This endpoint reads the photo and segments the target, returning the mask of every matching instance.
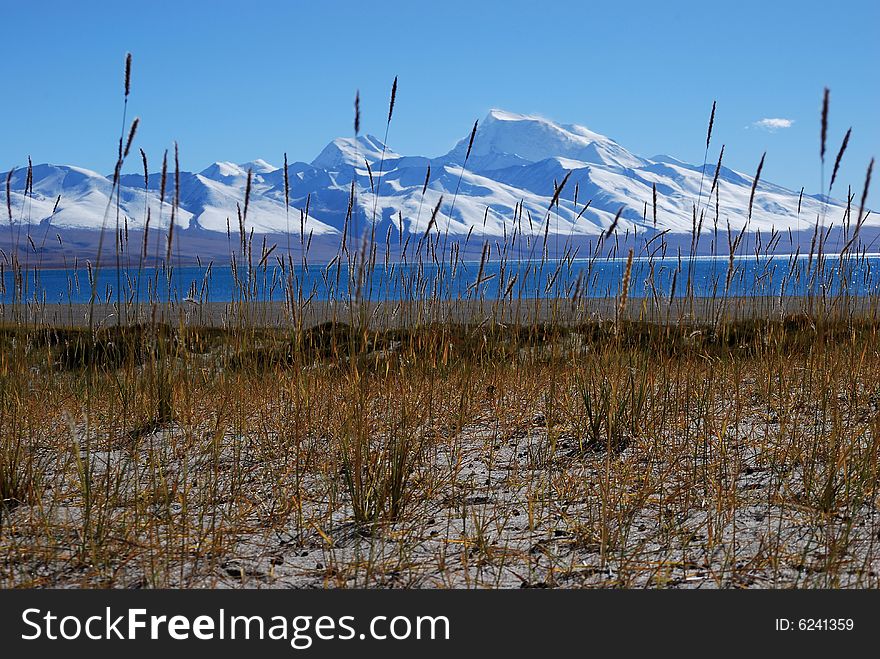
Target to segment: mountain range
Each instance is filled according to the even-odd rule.
[[[216,162],[199,172],[181,172],[176,227],[207,242],[239,231],[239,211],[244,209],[249,172],[251,189],[243,222],[245,231],[276,236],[304,233],[317,245],[338,247],[353,199],[352,225],[362,230],[374,224],[382,239],[389,232],[422,236],[441,197],[434,227],[453,236],[473,235],[493,240],[512,233],[559,236],[581,240],[601,236],[616,221],[619,234],[691,234],[695,213],[704,215],[702,230],[740,230],[746,225],[754,178],[723,166],[717,174],[717,189],[709,196],[716,173],[715,163],[694,166],[668,156],[640,157],[609,138],[578,125],[558,124],[541,117],[493,110],[479,123],[471,144],[470,133],[445,154],[435,158],[402,155],[372,135],[333,139],[311,162],[291,162],[288,167],[287,205],[283,168],[261,160],[246,163]],[[77,166],[42,164],[33,166],[31,191],[26,195],[27,168],[0,174],[9,184],[13,227],[42,226],[47,234],[71,232],[82,237],[103,227],[116,226],[117,196],[111,204],[112,178]],[[808,195],[760,180],[755,191],[749,231],[769,232],[773,230],[811,232],[820,216],[839,225],[845,209],[843,202]],[[160,203],[161,175],[157,172],[121,175],[118,190],[118,215],[130,231],[142,229],[149,209],[151,228],[166,228],[170,220],[175,178],[168,173],[164,203]],[[562,180],[557,203],[550,205]]]

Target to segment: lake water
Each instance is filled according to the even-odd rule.
[[[834,295],[844,291],[853,296],[868,296],[880,294],[880,254],[853,258],[828,257],[818,266],[816,259],[786,255],[738,257],[731,263],[727,257],[715,257],[634,259],[629,286],[629,297],[682,297],[691,292],[697,297],[742,296],[800,296],[808,293]],[[376,300],[445,298],[570,297],[576,294],[588,298],[616,297],[620,292],[627,259],[598,258],[593,260],[486,262],[481,273],[479,262],[458,263],[457,267],[423,266],[378,263],[371,275],[363,278],[361,297]],[[312,300],[347,299],[358,287],[350,284],[346,265],[295,267],[289,277],[278,264],[247,271],[226,266],[180,266],[169,271],[163,268],[123,269],[104,268],[97,273],[96,295],[99,301],[115,300],[119,290],[129,300],[224,302],[243,299],[284,301],[288,290]],[[92,289],[88,269],[31,271],[17,281],[7,268],[3,273],[0,301],[7,303],[22,299],[53,303],[88,303]]]

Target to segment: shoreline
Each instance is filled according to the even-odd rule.
[[[633,255],[633,262],[657,262],[720,261],[727,262],[731,256],[727,253],[708,254],[700,253],[684,256],[680,259],[674,255],[658,256],[642,253]],[[551,256],[546,259],[546,263],[564,261],[581,264],[594,261],[626,263],[629,257],[625,255],[615,255],[604,254],[597,256],[580,256],[569,258],[562,256]],[[811,255],[805,252],[789,251],[759,255],[761,261],[797,259],[799,261],[811,259]],[[74,265],[52,262],[48,264],[29,264],[28,269],[35,271],[70,272]],[[880,259],[880,250],[870,252],[851,252],[847,258]],[[182,260],[172,265],[176,267],[207,269],[207,264],[194,261]],[[461,258],[459,264],[478,265],[481,261],[477,253],[467,253],[473,258]],[[326,260],[309,261],[309,267],[323,268],[334,261],[333,257]],[[733,256],[735,262],[756,260],[754,254],[738,253]],[[143,270],[164,270],[164,263],[151,263],[141,265]],[[511,261],[497,258],[488,258],[484,263],[488,266]],[[396,261],[397,266],[419,267],[419,262],[414,260],[406,262]],[[88,259],[84,259],[76,266],[78,271],[86,272]],[[822,255],[825,260],[833,260],[841,257],[838,252]],[[138,265],[122,266],[122,271],[138,271]],[[227,264],[216,264],[211,262],[213,269],[232,267]],[[116,267],[103,264],[101,270],[115,270]],[[541,262],[536,257],[533,262]],[[522,263],[529,262],[523,259]],[[813,253],[812,258],[817,258]]]
[[[118,323],[133,324],[156,322],[220,328],[251,327],[281,328],[295,326],[306,328],[326,322],[348,322],[365,319],[371,327],[388,328],[440,323],[461,324],[495,323],[529,325],[550,323],[566,325],[613,321],[622,313],[627,320],[660,324],[705,324],[714,322],[764,319],[779,320],[793,316],[857,317],[872,320],[880,317],[880,301],[873,297],[754,297],[657,299],[651,298],[628,298],[622,306],[616,298],[579,298],[575,304],[568,298],[527,298],[510,301],[480,300],[367,301],[356,307],[340,301],[312,301],[292,311],[289,303],[279,301],[135,304],[123,305],[122,309],[115,303],[94,304],[94,325],[98,328]],[[89,303],[38,304],[31,302],[22,304],[0,303],[0,324],[21,326],[88,327]]]

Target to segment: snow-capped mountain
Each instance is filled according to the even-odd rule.
[[[558,234],[578,238],[603,234],[620,212],[617,231],[691,233],[695,203],[704,214],[703,231],[711,231],[717,219],[720,228],[738,230],[745,225],[753,177],[722,167],[718,175],[718,192],[708,197],[716,166],[689,165],[667,156],[639,157],[609,138],[581,126],[558,124],[540,117],[493,110],[479,124],[468,156],[469,133],[445,155],[434,158],[401,155],[371,135],[334,139],[310,162],[293,162],[288,166],[289,206],[285,206],[284,170],[262,160],[241,164],[217,162],[197,173],[181,172],[177,224],[182,229],[224,235],[239,231],[239,212],[244,212],[248,170],[253,180],[244,223],[246,232],[273,234],[305,231],[316,241],[339,243],[354,188],[354,224],[362,230],[374,223],[382,236],[391,228],[420,235],[425,232],[433,210],[442,197],[435,227],[454,236],[475,232],[482,238],[509,235],[516,227],[520,234]],[[34,166],[32,192],[25,195],[27,169],[15,169],[10,181],[13,224],[84,230],[116,226],[117,216],[131,229],[142,229],[149,209],[151,227],[166,228],[171,219],[175,177],[168,173],[164,202],[160,203],[160,174],[124,174],[116,198],[110,178],[81,168],[46,164]],[[755,196],[749,230],[811,230],[820,214],[839,224],[844,206],[833,200],[824,208],[820,197],[806,196],[760,180]],[[557,204],[549,208],[557,185],[568,177]],[[655,226],[653,189],[658,193]],[[301,208],[309,211],[301,224]]]

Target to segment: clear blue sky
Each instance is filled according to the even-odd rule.
[[[728,166],[751,172],[766,148],[765,178],[795,188],[819,191],[818,136],[820,98],[824,85],[832,89],[829,149],[832,158],[848,125],[854,128],[841,179],[860,193],[868,158],[880,154],[878,32],[880,5],[876,0],[821,2],[623,2],[412,2],[168,2],[43,2],[4,3],[0,31],[4,100],[0,105],[0,171],[25,162],[29,153],[36,162],[75,163],[107,173],[112,170],[120,123],[123,56],[131,50],[134,60],[130,113],[142,119],[137,142],[157,165],[163,149],[178,140],[184,169],[200,170],[214,160],[246,161],[261,157],[278,165],[285,150],[292,160],[310,161],[332,137],[351,134],[353,93],[360,88],[364,131],[382,135],[391,79],[400,75],[399,96],[388,144],[403,154],[440,155],[492,107],[542,115],[567,123],[580,123],[611,137],[639,155],[669,154],[691,162],[702,162],[707,118],[713,98],[719,102],[710,160],[724,141]],[[753,124],[764,118],[792,119],[791,127],[768,131]]]

